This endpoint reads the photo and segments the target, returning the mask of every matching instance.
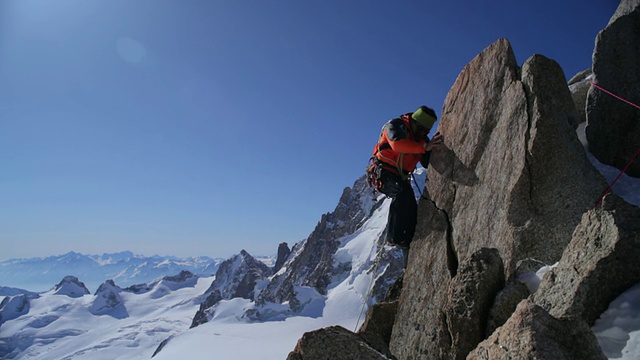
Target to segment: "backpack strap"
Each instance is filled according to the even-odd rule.
[[[378,145],[379,146],[376,153],[374,157],[381,164],[377,165],[390,170],[396,171],[397,173],[403,181],[407,181],[411,176],[411,172],[405,174],[405,173],[400,164],[402,164],[404,159],[404,153],[400,153],[395,163],[395,168],[391,165],[379,160],[378,155],[384,150],[392,148],[388,141],[386,141]],[[391,160],[385,157],[386,159]]]

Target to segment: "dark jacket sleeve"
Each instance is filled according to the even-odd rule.
[[[430,159],[431,151],[428,151],[424,153],[423,154],[420,161],[420,162],[425,169],[428,167]],[[430,140],[427,136],[426,141],[427,145],[430,141]]]

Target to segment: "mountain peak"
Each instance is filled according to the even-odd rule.
[[[81,297],[85,295],[90,294],[89,290],[86,288],[85,284],[81,282],[78,278],[74,276],[68,275],[63,278],[53,289],[53,293],[57,295],[64,295],[75,298],[77,297]]]
[[[122,319],[128,317],[128,313],[124,305],[124,301],[120,295],[122,289],[115,285],[114,280],[106,280],[99,288],[96,292],[95,298],[88,310],[94,315],[109,315],[115,317],[113,318]]]
[[[88,288],[95,289],[103,283],[105,279],[112,279],[120,285],[126,287],[136,284],[147,283],[160,279],[164,276],[177,274],[184,269],[199,276],[209,276],[215,273],[222,259],[214,259],[204,256],[193,258],[186,258],[162,257],[158,256],[150,257],[135,255],[130,251],[98,255],[84,255],[72,251],[63,255],[53,256],[45,258],[11,259],[0,262],[0,286],[27,288],[32,291],[45,291],[67,274],[72,274],[82,279]]]

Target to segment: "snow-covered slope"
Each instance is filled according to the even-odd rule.
[[[73,358],[78,359],[148,359],[163,340],[172,337],[155,358],[175,358],[175,352],[186,352],[179,357],[209,359],[214,353],[222,358],[245,359],[249,358],[272,359],[284,359],[304,332],[324,326],[338,324],[354,330],[366,308],[369,291],[376,277],[386,270],[382,266],[372,271],[378,250],[377,241],[385,227],[389,202],[380,198],[381,203],[356,231],[336,240],[339,244],[333,262],[351,264],[350,269],[335,277],[327,287],[327,295],[321,295],[311,286],[298,286],[295,291],[302,310],[291,317],[290,304],[273,304],[260,310],[272,312],[274,321],[258,322],[250,320],[246,314],[257,305],[251,300],[239,298],[221,300],[211,312],[212,316],[209,322],[188,330],[194,315],[213,279],[183,277],[177,286],[171,278],[152,284],[121,289],[113,282],[104,282],[95,296],[90,294],[74,298],[81,290],[75,288],[57,296],[55,289],[29,301],[29,310],[0,325],[0,357],[23,359]],[[61,288],[68,289],[75,281],[66,280]],[[397,251],[388,247],[383,250],[392,253]]]
[[[165,279],[156,283],[148,292],[138,294],[120,290],[112,283],[101,286],[101,291],[96,295],[86,295],[78,297],[57,294],[55,290],[42,294],[39,298],[30,300],[28,313],[6,322],[0,326],[0,358],[5,359],[130,359],[149,359],[162,340],[187,330],[198,307],[198,298],[210,285],[214,278],[199,278],[188,276],[181,279]],[[117,293],[117,298],[108,296]]]
[[[269,310],[261,306],[260,311],[271,311],[270,321],[262,322],[253,322],[247,317],[243,315],[256,306],[253,302],[243,299],[222,300],[216,307],[215,316],[208,322],[174,337],[168,343],[154,358],[159,360],[180,358],[199,359],[221,358],[238,359],[285,359],[300,337],[308,331],[331,325],[340,325],[348,329],[355,330],[357,325],[362,323],[361,315],[367,308],[367,301],[374,277],[384,272],[384,268],[379,268],[373,273],[378,247],[376,242],[386,225],[389,203],[389,199],[381,199],[382,203],[356,232],[339,239],[340,245],[333,260],[340,262],[351,262],[352,266],[348,274],[336,278],[328,287],[326,296],[319,295],[313,288],[302,286],[297,287],[298,299],[305,304],[303,311],[293,316],[288,316],[291,311],[287,303],[281,304],[271,304]],[[395,252],[394,248],[386,247],[382,251]]]

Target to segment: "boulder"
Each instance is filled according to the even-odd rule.
[[[601,208],[592,210],[585,214],[582,221],[576,229],[571,242],[557,266],[545,275],[537,291],[533,296],[535,303],[546,309],[551,315],[558,318],[577,317],[589,324],[593,323],[615,298],[640,281],[640,273],[637,269],[640,259],[640,208],[628,204],[615,195],[611,194],[606,196]]]
[[[393,358],[378,351],[373,348],[360,336],[340,326],[334,326],[305,333],[298,342],[294,350],[288,355],[287,360],[324,360],[328,359],[335,360],[388,360]]]
[[[637,64],[637,60],[640,56],[640,0],[622,0],[616,12],[605,29],[598,34],[593,55],[593,82],[607,90],[633,103],[640,105],[640,68]],[[640,146],[640,109],[626,103],[592,86],[588,93],[586,134],[589,145],[589,151],[601,162],[622,169],[631,160],[634,153]],[[629,176],[640,177],[640,157],[636,157],[626,172]]]
[[[452,341],[449,359],[465,359],[467,354],[476,347],[479,342],[486,338],[485,333],[489,311],[496,295],[504,286],[504,272],[502,262],[496,249],[483,248],[471,256],[468,260],[461,264],[460,268],[450,285],[447,302],[444,308],[444,313],[446,317],[446,325]]]
[[[515,311],[518,304],[530,295],[530,291],[525,284],[517,280],[512,280],[505,288],[501,290],[495,298],[488,316],[486,334],[489,335],[493,333],[498,327],[502,326]]]
[[[586,323],[580,319],[570,320],[559,320],[549,315],[546,311],[529,300],[524,300],[518,306],[516,311],[504,325],[496,330],[489,338],[482,342],[468,355],[467,359],[474,360],[542,359],[569,360],[577,359],[586,360],[602,360],[606,359],[599,346],[595,337]]]
[[[388,348],[391,336],[394,321],[397,310],[398,301],[394,301],[392,302],[385,302],[375,304],[368,309],[364,323],[358,331],[358,335],[362,336],[373,347],[380,352],[387,353],[389,352]]]

